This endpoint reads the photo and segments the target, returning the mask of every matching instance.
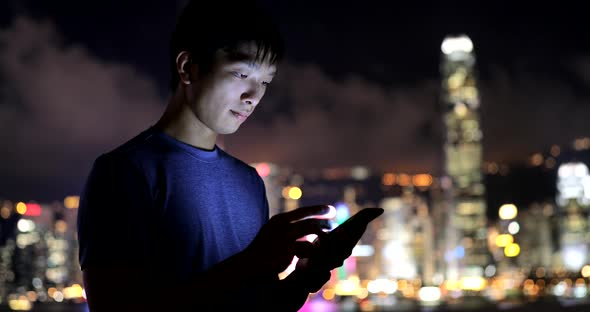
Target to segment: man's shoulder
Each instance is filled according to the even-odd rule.
[[[154,140],[154,132],[150,127],[132,137],[123,143],[113,148],[98,157],[111,160],[129,160],[155,153],[155,148],[154,146],[158,140]]]
[[[235,156],[220,148],[221,149],[219,149],[222,155],[231,166],[238,168],[240,168],[248,172],[256,171],[254,164],[249,164],[243,160]]]
[[[146,129],[123,143],[101,154],[95,158],[94,165],[95,169],[97,167],[101,169],[130,168],[140,165],[145,162],[145,159],[153,158],[156,154],[154,146],[153,134],[150,129]]]

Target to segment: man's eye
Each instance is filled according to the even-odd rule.
[[[244,79],[248,77],[249,76],[244,74],[237,72],[232,73],[234,74],[234,76],[238,77],[236,78]]]
[[[271,83],[269,82],[264,81],[263,80],[262,85],[267,86]]]

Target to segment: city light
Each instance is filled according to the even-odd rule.
[[[552,145],[551,147],[550,154],[554,157],[556,157],[560,155],[561,151],[560,147],[557,145]]]
[[[63,220],[57,220],[55,223],[55,228],[56,232],[61,233],[65,233],[67,229],[67,223]]]
[[[396,178],[395,174],[391,173],[385,173],[382,178],[382,184],[388,186],[394,185],[395,183]]]
[[[508,232],[513,235],[517,234],[519,232],[520,228],[520,226],[518,222],[517,221],[513,221],[509,223],[508,228]]]
[[[262,178],[266,177],[270,174],[271,170],[269,165],[266,163],[260,163],[256,165],[255,168],[258,173]]]
[[[508,220],[513,219],[517,216],[518,211],[516,206],[513,204],[505,204],[500,207],[499,211],[499,215],[500,219],[504,220]]]
[[[545,277],[546,273],[546,271],[544,267],[541,267],[537,268],[537,269],[535,273],[538,278],[542,278]]]
[[[505,256],[510,257],[515,257],[519,255],[520,251],[520,247],[519,245],[515,243],[510,243],[512,244],[509,244],[505,247],[504,252]]]
[[[356,166],[352,168],[350,172],[352,178],[356,180],[364,180],[368,178],[370,174],[370,173],[369,169],[363,166]]]
[[[26,206],[26,211],[25,209],[24,215],[29,216],[40,216],[41,214],[41,207],[39,204],[35,203],[27,203]]]
[[[558,169],[558,179],[557,184],[558,194],[556,200],[558,204],[562,206],[566,205],[569,199],[574,199],[581,205],[590,205],[590,177],[588,168],[584,163],[578,162],[563,163]]]
[[[64,206],[69,209],[77,209],[79,206],[79,200],[80,200],[79,196],[67,196],[64,200]]]
[[[563,262],[566,268],[571,271],[578,271],[582,269],[586,262],[586,257],[588,249],[586,244],[581,243],[579,244],[563,246],[562,251],[562,256]]]
[[[16,209],[17,213],[21,214],[21,215],[26,213],[27,207],[25,203],[21,202],[19,202],[18,204],[17,202]]]
[[[455,114],[460,117],[464,117],[466,116],[468,112],[468,108],[467,107],[464,103],[460,102],[459,102],[455,104],[454,109]]]
[[[532,166],[539,166],[543,163],[544,159],[542,154],[538,153],[537,153],[532,156],[530,161]]]
[[[590,265],[586,265],[582,268],[581,273],[584,278],[586,278],[590,277]]]
[[[411,177],[407,174],[402,174],[398,175],[398,184],[401,186],[409,186],[411,183]]]
[[[288,193],[288,197],[295,200],[300,199],[302,195],[302,191],[299,187],[295,186],[294,187],[290,187]]]
[[[497,270],[495,266],[493,265],[487,265],[484,271],[485,276],[490,277],[494,276],[496,274]]]
[[[285,198],[289,199],[296,200],[300,199],[302,195],[302,191],[299,187],[295,186],[286,186],[288,187],[284,187],[282,191],[282,196]]]
[[[354,257],[369,257],[373,255],[374,253],[374,248],[370,245],[357,245],[353,248],[351,256]]]
[[[33,231],[35,228],[35,224],[32,220],[24,219],[20,219],[17,224],[17,229],[18,227],[19,231],[24,233]]]
[[[473,49],[473,44],[471,40],[465,35],[454,37],[448,37],[444,39],[441,46],[441,50],[444,54],[448,55],[457,52],[470,53]]]
[[[379,293],[392,294],[398,289],[398,286],[397,282],[389,279],[381,278],[379,278],[368,282],[367,287],[368,291],[375,294]]]
[[[9,207],[5,206],[4,205],[1,209],[0,207],[0,217],[2,217],[4,219],[8,219],[10,216],[11,212]]]
[[[429,287],[422,287],[419,291],[419,298],[421,301],[428,302],[434,302],[440,300],[441,296],[440,288],[431,286]]]
[[[588,168],[585,164],[577,162],[572,162],[574,163],[566,163],[560,166],[558,170],[558,174],[560,178],[566,178],[571,176],[575,176],[579,178],[583,177],[587,175],[588,175]]]
[[[349,208],[346,204],[341,202],[342,203],[337,203],[335,206],[336,214],[335,218],[337,223],[340,224],[350,217],[350,213]]]
[[[555,167],[556,163],[556,159],[552,157],[547,157],[549,158],[546,158],[545,162],[545,166],[550,169]]]
[[[460,288],[464,290],[471,290],[478,291],[484,289],[487,283],[486,279],[482,277],[474,276],[467,276],[469,277],[465,277],[461,278],[460,283]]]
[[[456,89],[460,87],[464,84],[466,76],[466,71],[464,68],[460,68],[448,78],[448,85],[449,89]]]
[[[360,284],[360,280],[355,276],[351,276],[350,278],[343,280],[339,280],[336,285],[334,289],[336,295],[341,296],[356,296],[360,294],[361,290]]]
[[[326,288],[322,293],[322,296],[324,299],[329,301],[334,299],[335,297],[335,293],[334,289],[330,288]]]
[[[78,284],[73,284],[72,286],[64,288],[63,294],[65,299],[69,299],[82,298],[83,294],[83,288]]]
[[[29,300],[25,295],[21,295],[17,297],[13,296],[9,297],[8,303],[11,310],[20,311],[27,311],[32,309],[32,304]]]
[[[431,185],[433,180],[432,176],[429,174],[416,174],[418,175],[414,175],[412,179],[413,184],[418,187],[427,187]]]
[[[579,138],[574,141],[574,146],[573,144],[574,149],[578,151],[588,149],[590,148],[590,138]]]
[[[514,239],[512,235],[510,234],[501,234],[496,237],[496,245],[499,247],[505,247],[513,243]]]

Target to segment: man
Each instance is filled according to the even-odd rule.
[[[277,66],[283,53],[282,41],[271,19],[249,1],[216,1],[213,5],[191,0],[179,17],[171,42],[172,95],[162,116],[155,124],[117,148],[97,157],[82,194],[78,218],[78,236],[80,244],[80,260],[90,311],[180,310],[191,309],[201,311],[246,311],[270,308],[274,311],[296,311],[303,305],[309,293],[319,290],[330,277],[330,271],[350,255],[351,249],[335,245],[321,253],[310,244],[301,243],[300,239],[311,233],[323,237],[330,224],[324,219],[311,217],[328,213],[328,205],[304,207],[269,218],[264,182],[253,168],[216,146],[217,135],[234,133],[254,111],[277,72]],[[304,258],[296,270],[282,281],[277,274],[286,269],[295,255]],[[339,250],[338,256],[331,256],[327,250]],[[355,242],[361,237],[357,235],[347,241]],[[364,232],[366,221],[357,228]]]

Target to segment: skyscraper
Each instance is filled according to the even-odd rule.
[[[579,272],[583,265],[587,264],[589,259],[588,255],[590,250],[590,226],[588,226],[590,213],[590,173],[588,167],[583,162],[569,162],[561,165],[558,170],[558,176],[557,187],[558,191],[556,202],[558,207],[559,227],[560,237],[559,242],[562,259],[566,269],[573,272]]]
[[[441,45],[442,55],[440,67],[442,79],[441,100],[444,106],[443,113],[443,121],[445,133],[444,147],[444,170],[442,183],[446,184],[444,196],[446,210],[444,251],[445,259],[444,271],[446,279],[457,280],[482,277],[485,266],[489,263],[490,259],[487,243],[485,190],[482,171],[482,134],[480,124],[479,108],[480,104],[477,85],[473,44],[469,37],[463,35],[446,37]]]

